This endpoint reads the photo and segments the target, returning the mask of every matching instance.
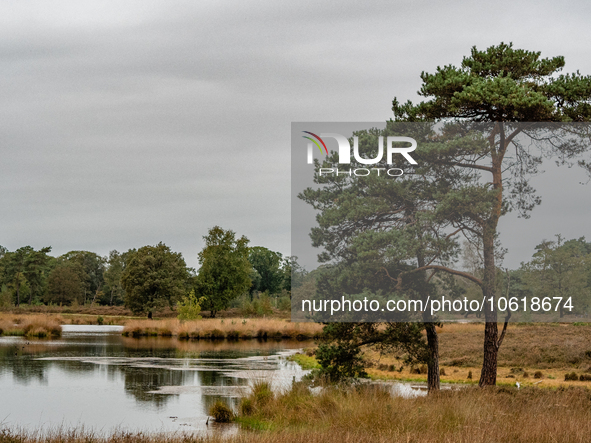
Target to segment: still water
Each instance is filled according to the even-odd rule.
[[[0,337],[0,427],[6,426],[33,431],[43,431],[74,427],[101,432],[111,432],[115,430],[144,431],[200,431],[212,429],[212,425],[206,426],[207,411],[218,398],[234,406],[253,380],[266,378],[278,389],[289,386],[294,378],[298,380],[306,373],[297,364],[287,361],[285,357],[308,344],[304,342],[275,341],[261,342],[253,340],[233,342],[221,341],[179,341],[173,338],[128,338],[121,336],[121,326],[75,326],[64,326],[62,338],[55,340],[30,340],[20,337]]]

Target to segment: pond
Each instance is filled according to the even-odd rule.
[[[275,388],[288,387],[294,378],[298,381],[306,372],[285,357],[313,343],[284,341],[182,341],[172,338],[126,338],[121,335],[121,326],[84,326],[64,325],[62,338],[55,340],[31,340],[21,337],[0,337],[0,425],[32,431],[43,431],[76,427],[103,433],[119,430],[153,432],[212,430],[212,424],[206,425],[207,413],[212,404],[219,399],[235,406],[252,381],[262,378],[270,380]]]

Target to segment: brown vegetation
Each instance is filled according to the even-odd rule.
[[[484,390],[473,388],[443,391],[427,398],[405,399],[392,396],[381,387],[371,386],[345,391],[325,389],[318,395],[313,395],[303,386],[295,385],[291,391],[274,397],[263,403],[256,402],[254,393],[249,398],[251,406],[249,413],[242,420],[246,426],[276,430],[303,430],[312,441],[388,441],[439,442],[444,441],[489,442],[510,441],[515,442],[586,441],[591,430],[590,392],[585,389],[562,389],[555,391],[534,389],[494,388]]]
[[[76,325],[96,325],[101,324],[99,317],[103,317],[101,315],[85,314],[74,314],[38,313],[20,314],[8,312],[0,312],[0,325],[13,325],[22,321],[21,319],[27,318],[33,321],[42,323],[47,322],[56,323],[59,325],[67,325],[71,324]],[[122,325],[131,319],[127,317],[115,316],[104,316],[102,320],[102,324],[111,325]]]
[[[294,339],[303,340],[318,337],[323,327],[316,323],[293,323],[287,320],[275,319],[236,319],[206,319],[182,322],[176,319],[154,321],[148,320],[131,320],[126,322],[123,335],[135,337],[148,336],[174,336],[180,339],[227,339],[232,340],[257,338],[262,339],[270,338],[281,339]]]
[[[499,365],[509,367],[531,367],[541,369],[561,368],[566,364],[585,371],[591,363],[591,325],[553,324],[525,324],[515,325],[511,324],[508,329],[502,346],[499,351]],[[442,328],[438,328],[441,350],[441,366],[481,366],[483,357],[482,340],[483,324],[447,324]]]
[[[0,335],[13,335],[44,338],[45,337],[60,337],[62,331],[61,324],[55,317],[29,315],[25,316],[10,316],[4,315],[0,317]]]
[[[517,381],[523,384],[540,384],[547,387],[557,387],[564,382],[565,375],[574,371],[577,375],[576,385],[591,385],[586,375],[581,378],[581,374],[591,374],[591,324],[511,324],[499,352],[498,384],[513,384]],[[472,383],[468,376],[471,371],[475,382],[478,378],[483,360],[482,336],[485,325],[476,323],[467,324],[447,324],[438,329],[440,345],[440,367],[445,371],[441,375],[442,382],[463,383]],[[419,373],[420,368],[405,366],[403,360],[390,356],[381,356],[376,352],[367,351],[366,356],[370,376],[377,379],[400,379],[423,380],[427,378]],[[398,369],[394,372],[387,370],[391,365]]]
[[[444,391],[433,396],[410,399],[394,397],[379,387],[371,386],[343,391],[326,389],[314,396],[302,384],[296,384],[290,391],[279,395],[269,395],[262,387],[244,402],[239,422],[245,430],[251,429],[256,432],[243,432],[233,437],[216,434],[201,437],[191,434],[133,434],[122,432],[106,437],[82,431],[57,431],[49,435],[12,431],[8,429],[0,430],[0,443],[108,443],[181,443],[197,441],[213,443],[258,443],[375,442],[411,442],[418,443],[469,442],[478,443],[511,442],[521,443],[586,442],[591,434],[591,403],[589,390],[583,389],[563,389],[553,390],[502,388],[467,388]]]

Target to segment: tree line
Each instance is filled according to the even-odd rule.
[[[11,252],[0,245],[0,306],[18,306],[22,304],[71,305],[95,304],[109,306],[126,306],[136,314],[150,314],[156,309],[168,306],[172,308],[192,290],[202,300],[201,308],[210,312],[212,318],[221,310],[227,309],[231,302],[240,295],[249,294],[251,301],[255,293],[279,294],[283,292],[289,295],[292,287],[292,266],[301,271],[295,257],[288,257],[260,246],[248,247],[249,240],[244,236],[237,238],[235,232],[215,226],[204,238],[206,247],[198,254],[200,267],[198,271],[187,266],[182,254],[173,251],[164,243],[121,252],[113,249],[106,258],[89,251],[71,251],[58,257],[50,256],[51,246],[36,250],[28,245]]]

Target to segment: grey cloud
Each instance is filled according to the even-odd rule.
[[[363,2],[348,0],[341,2],[202,1],[50,2],[3,2],[0,9],[0,243],[12,249],[29,243],[37,248],[51,243],[56,254],[72,249],[88,249],[100,253],[164,241],[180,251],[193,267],[207,229],[217,224],[248,236],[252,242],[287,254],[290,250],[290,122],[295,121],[382,121],[391,117],[391,98],[416,99],[420,71],[433,71],[438,64],[459,63],[473,44],[483,47],[512,39],[517,46],[543,51],[543,55],[566,55],[569,69],[591,72],[587,34],[590,7],[583,1],[566,8],[548,1],[536,3],[503,1],[492,4],[468,2],[385,1]]]

